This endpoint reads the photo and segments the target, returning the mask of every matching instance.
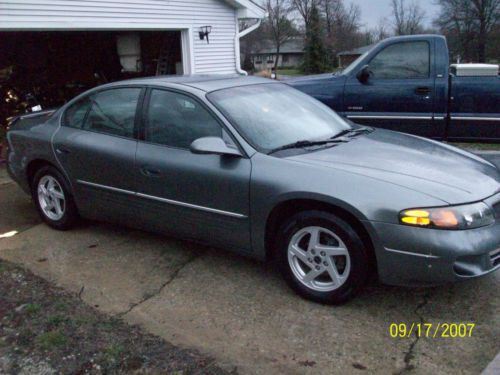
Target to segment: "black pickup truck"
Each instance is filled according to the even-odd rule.
[[[317,98],[344,116],[355,122],[376,127],[381,127],[434,138],[461,141],[479,140],[500,142],[500,80],[498,74],[498,66],[478,65],[450,65],[448,48],[445,37],[437,35],[417,35],[391,38],[381,41],[340,73],[308,76],[286,81],[290,85]]]

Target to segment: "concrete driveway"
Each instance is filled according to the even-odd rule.
[[[135,323],[177,345],[198,349],[217,358],[221,366],[236,367],[243,374],[359,374],[365,373],[460,374],[480,373],[500,349],[498,338],[500,334],[500,273],[466,283],[430,289],[409,289],[372,284],[355,300],[341,307],[328,307],[304,301],[292,293],[271,267],[221,251],[170,238],[100,223],[83,222],[77,229],[66,232],[53,231],[39,222],[29,198],[5,177],[5,171],[0,168],[0,235],[13,231],[20,232],[12,237],[0,239],[0,257],[24,265],[37,274],[79,295],[86,302],[107,313],[120,316],[128,322]],[[437,323],[472,322],[477,324],[470,338],[423,338],[393,339],[389,334],[390,323]]]

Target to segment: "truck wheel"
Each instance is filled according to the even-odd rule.
[[[278,262],[283,276],[292,289],[305,298],[317,302],[327,304],[341,304],[353,297],[365,285],[369,272],[369,258],[366,248],[356,231],[347,223],[335,215],[320,211],[307,211],[296,214],[285,222],[281,227],[277,244]]]
[[[32,189],[32,196],[40,216],[44,222],[54,229],[63,230],[70,229],[75,223],[78,217],[77,209],[65,179],[59,171],[51,166],[44,166],[37,171],[34,177],[31,185]]]

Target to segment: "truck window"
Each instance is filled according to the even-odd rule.
[[[387,47],[377,54],[370,62],[370,69],[373,73],[373,79],[415,79],[428,78],[430,75],[430,50],[429,43],[424,41],[417,42],[407,42],[394,44]]]

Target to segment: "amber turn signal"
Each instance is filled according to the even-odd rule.
[[[405,224],[421,226],[427,226],[432,222],[429,218],[430,214],[428,211],[422,210],[409,210],[402,213],[400,220]]]

